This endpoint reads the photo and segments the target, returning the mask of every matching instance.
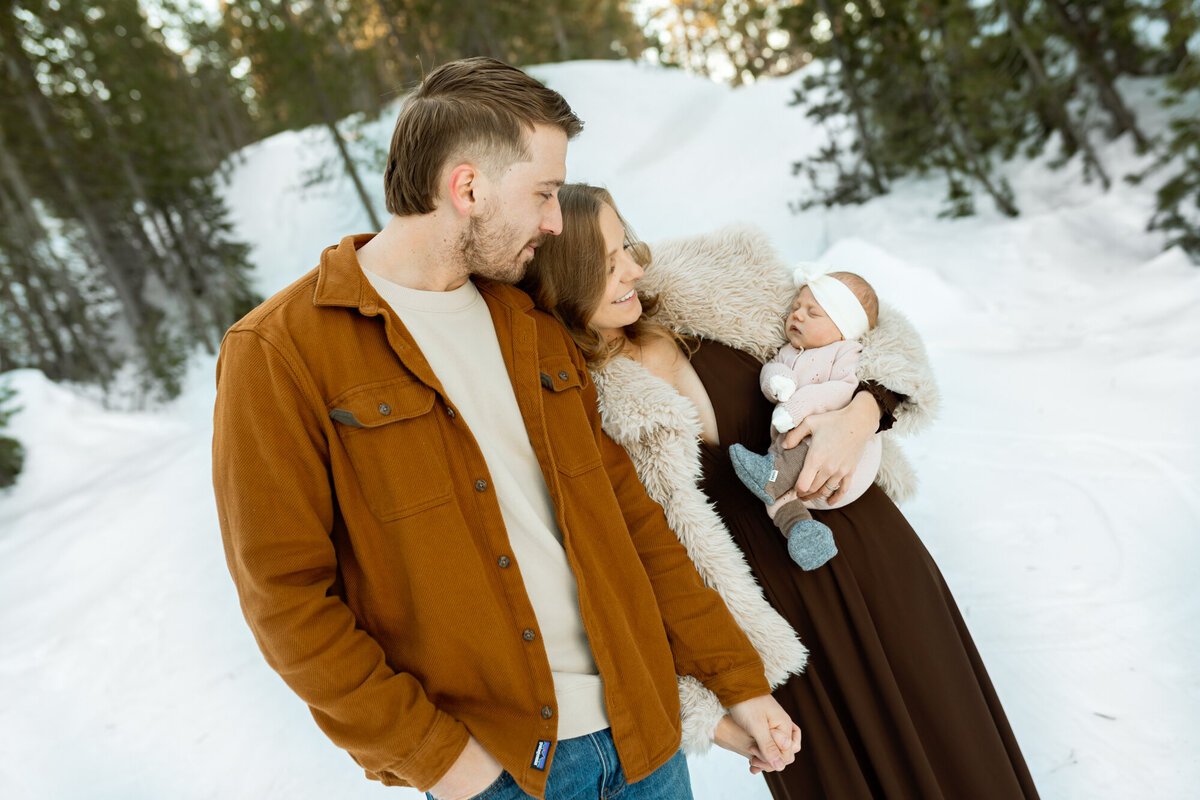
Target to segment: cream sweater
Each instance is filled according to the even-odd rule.
[[[522,420],[486,302],[471,281],[448,293],[411,290],[366,271],[368,279],[409,330],[452,403],[479,445],[494,487],[512,550],[536,617],[536,634],[548,660],[553,677],[558,710],[558,737],[562,739],[585,735],[609,727],[604,701],[603,686],[582,621],[575,578],[567,560],[550,495]]]

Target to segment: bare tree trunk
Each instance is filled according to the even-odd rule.
[[[389,32],[389,39],[394,52],[394,56],[399,62],[403,72],[403,82],[406,87],[412,86],[415,80],[410,61],[405,52],[404,39],[400,31],[394,14],[388,6],[387,0],[377,0],[377,6],[380,14],[387,21]]]
[[[77,377],[76,356],[86,362],[91,373],[99,377],[103,386],[107,382],[99,361],[92,355],[98,339],[86,314],[86,306],[73,283],[65,265],[59,261],[47,241],[48,237],[34,209],[32,195],[16,161],[8,151],[0,128],[0,172],[11,192],[0,187],[0,208],[18,240],[27,243],[46,242],[46,258],[50,260],[47,281],[29,271],[14,265],[15,277],[35,295],[30,304],[31,310],[41,322],[43,339],[51,341],[58,359],[62,363],[63,377]],[[58,332],[64,329],[73,346],[73,351],[64,353],[59,345]],[[12,302],[25,327],[34,329],[26,313],[13,298]],[[80,312],[78,317],[62,307],[57,291],[63,291],[68,300],[68,309],[73,308]],[[51,312],[59,319],[57,325],[46,316]],[[80,337],[80,329],[92,341],[85,343]],[[37,257],[30,251],[27,256],[36,263]],[[5,288],[11,297],[11,287]]]
[[[58,340],[56,328],[47,324],[40,314],[36,319],[32,313],[42,306],[44,299],[36,288],[30,285],[27,267],[19,262],[28,257],[27,252],[18,252],[11,244],[6,253],[0,254],[0,298],[16,317],[24,334],[21,338],[32,357],[32,363],[25,365],[41,368],[52,380],[64,377],[66,357]],[[0,206],[8,212],[9,200],[6,192],[0,191]],[[24,299],[18,298],[14,288],[19,285],[23,288]]]
[[[571,53],[570,48],[562,18],[562,10],[559,3],[555,3],[550,11],[553,30],[558,51],[559,61],[566,61],[570,60]]]
[[[831,24],[832,42],[836,56],[841,66],[842,74],[840,83],[850,102],[863,152],[863,158],[870,170],[870,184],[872,189],[878,196],[887,192],[880,169],[874,156],[874,146],[866,121],[865,109],[858,91],[849,52],[843,40],[843,35],[835,21],[828,0],[820,0],[819,6]]]
[[[151,240],[142,226],[138,225],[136,234],[146,249],[154,269],[166,281],[169,276],[163,267],[173,260],[164,223],[150,199],[140,175],[134,167],[126,143],[114,124],[108,109],[96,97],[91,91],[82,91],[96,118],[101,123],[113,154],[118,162],[129,189],[143,210],[140,214],[151,224],[158,241]]]
[[[1106,191],[1111,188],[1111,181],[1087,137],[1085,132],[1075,126],[1065,105],[1059,97],[1047,75],[1040,61],[1024,34],[1021,23],[1014,13],[1009,0],[999,0],[999,5],[1008,19],[1010,32],[1019,48],[1028,67],[1042,93],[1059,128],[1066,137],[1083,151],[1085,161],[1097,172]]]
[[[204,154],[207,171],[215,171],[226,155],[234,149],[226,131],[221,127],[219,115],[219,99],[212,96],[198,76],[190,75],[181,79],[190,100],[192,111],[198,130],[204,132],[200,135],[193,137],[193,142]]]
[[[1007,216],[1014,217],[1019,216],[1019,210],[1005,194],[996,187],[990,176],[988,166],[957,115],[942,83],[943,77],[924,54],[919,52],[924,70],[944,119],[950,128],[952,144],[962,159],[967,172],[981,184],[993,199],[999,210]]]
[[[372,84],[371,80],[362,74],[354,47],[348,44],[342,34],[348,25],[344,16],[340,22],[334,19],[326,0],[313,0],[309,5],[318,12],[331,36],[333,45],[337,50],[340,59],[347,67],[347,74],[342,75],[344,84],[351,98],[351,107],[358,109],[379,109],[379,91]],[[290,9],[286,13],[290,15]]]
[[[306,59],[308,77],[324,122],[340,154],[347,176],[351,179],[363,207],[376,231],[381,230],[382,226],[375,212],[369,197],[357,173],[357,169],[341,135],[337,128],[335,116],[328,98],[321,85],[319,76],[311,59]],[[295,28],[295,21],[290,8],[290,0],[282,0],[280,7],[287,24]]]
[[[171,236],[174,250],[181,267],[179,278],[183,284],[182,291],[176,292],[176,297],[185,304],[188,321],[194,337],[202,343],[209,354],[215,354],[216,350],[213,339],[214,326],[210,324],[200,299],[206,294],[202,276],[198,274],[197,264],[199,260],[194,252],[193,241],[198,234],[186,222],[189,210],[185,208],[180,211],[184,227],[181,231],[170,208],[160,212]],[[218,276],[209,276],[212,280]]]
[[[1097,89],[1100,101],[1109,113],[1114,123],[1113,135],[1118,136],[1127,131],[1131,133],[1139,150],[1144,151],[1150,148],[1149,140],[1139,129],[1134,115],[1125,104],[1114,84],[1106,66],[1088,43],[1088,33],[1083,22],[1075,19],[1062,0],[1046,0],[1076,52],[1084,72]]]
[[[1183,37],[1178,37],[1174,42],[1171,48],[1171,58],[1166,72],[1173,72],[1179,69],[1187,60],[1189,56],[1187,40]],[[1169,3],[1164,5],[1161,12],[1170,30],[1176,30],[1181,23],[1181,10],[1176,3]]]
[[[6,42],[4,49],[6,63],[10,73],[16,81],[29,117],[38,133],[56,176],[62,183],[73,213],[83,226],[89,243],[104,269],[122,305],[127,319],[135,331],[141,331],[145,315],[136,280],[113,256],[106,242],[102,228],[72,173],[62,162],[58,155],[59,148],[46,119],[42,105],[44,98],[31,94],[37,91],[36,82],[26,62],[14,56],[15,48]],[[4,36],[15,44],[11,36]]]
[[[421,13],[415,6],[415,0],[401,0],[405,10],[409,27],[415,30],[420,42],[423,60],[420,62],[422,78],[427,70],[431,68],[441,60],[441,55],[433,34],[440,33],[440,21],[432,19],[430,14]]]

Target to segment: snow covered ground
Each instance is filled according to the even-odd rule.
[[[924,335],[944,392],[944,413],[935,428],[907,446],[922,476],[922,492],[905,510],[941,566],[969,622],[1046,800],[1195,797],[1200,774],[1200,448],[1194,409],[1200,388],[1200,271],[1143,229],[1153,201],[1149,188],[1117,183],[1107,196],[1082,183],[1077,163],[1052,172],[1041,162],[1019,162],[1006,170],[1025,213],[1014,221],[995,214],[984,197],[977,218],[939,221],[941,183],[911,180],[866,206],[792,215],[785,204],[799,193],[789,165],[814,148],[817,137],[801,110],[787,106],[795,79],[768,81],[737,91],[677,72],[627,64],[584,62],[535,68],[533,72],[567,97],[588,125],[568,155],[569,178],[607,184],[638,231],[649,241],[747,220],[766,228],[789,261],[819,258],[864,274],[887,300],[907,311]],[[28,370],[8,375],[24,408],[12,425],[29,452],[19,486],[0,499],[0,797],[12,800],[55,798],[417,798],[417,793],[374,785],[319,732],[304,707],[265,664],[242,620],[222,556],[209,479],[213,358],[196,357],[180,399],[156,412],[113,413]],[[322,132],[284,134],[249,148],[227,192],[243,238],[253,243],[259,290],[268,295],[315,265],[321,247],[370,227],[347,182],[301,191],[301,172],[330,153]],[[690,761],[697,800],[767,798],[766,787],[735,758],[719,753]],[[1142,163],[1120,141],[1101,150],[1116,173]],[[391,114],[365,131],[386,148]],[[1145,117],[1154,116],[1148,86],[1132,86]]]

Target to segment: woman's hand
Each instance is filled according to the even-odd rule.
[[[783,445],[786,450],[794,447],[808,435],[812,437],[804,465],[795,485],[795,491],[801,500],[820,499],[831,505],[836,504],[845,493],[855,466],[861,458],[868,441],[878,428],[881,411],[875,398],[867,391],[857,393],[848,405],[841,409],[820,414],[810,414],[786,435]]]
[[[730,719],[751,738],[754,744],[751,750],[751,771],[780,771],[793,762],[796,754],[801,748],[801,731],[774,697],[766,694],[728,706]]]
[[[771,771],[771,767],[763,758],[753,738],[726,713],[718,724],[714,732],[714,743],[722,748],[746,757],[749,761],[751,774],[757,774],[763,771]]]

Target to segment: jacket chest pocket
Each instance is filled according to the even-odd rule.
[[[571,477],[601,466],[601,458],[582,398],[582,377],[571,360],[561,356],[542,359],[540,363],[540,379],[543,390],[543,403],[545,411],[545,421],[556,466],[559,471]]]
[[[372,513],[383,521],[399,519],[445,502],[452,496],[444,439],[435,410],[436,392],[418,381],[406,378],[358,388],[343,394],[332,404],[329,412],[357,477],[359,486]]]

